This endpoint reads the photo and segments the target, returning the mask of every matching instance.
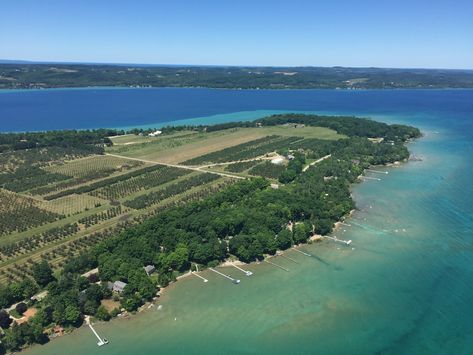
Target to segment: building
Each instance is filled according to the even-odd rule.
[[[144,267],[144,269],[147,275],[149,276],[153,273],[154,273],[156,269],[155,270],[155,266],[151,265],[148,265]]]
[[[272,164],[279,165],[283,164],[284,160],[285,159],[281,157],[277,157],[271,160],[271,162]]]
[[[113,284],[112,290],[116,292],[122,293],[127,285],[125,282],[119,281],[115,281]]]
[[[154,132],[148,134],[149,137],[155,137],[163,133],[161,132],[163,131],[158,130]]]

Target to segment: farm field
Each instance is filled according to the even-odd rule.
[[[0,223],[0,283],[20,279],[30,272],[32,264],[44,258],[55,268],[60,268],[66,258],[77,254],[93,245],[102,239],[115,234],[130,224],[138,223],[170,206],[204,197],[239,179],[261,176],[274,180],[287,165],[287,161],[280,166],[271,165],[270,160],[281,155],[277,151],[290,149],[292,145],[312,147],[320,140],[340,139],[345,137],[327,128],[286,125],[254,128],[235,128],[210,132],[183,130],[156,137],[130,134],[111,138],[113,145],[105,148],[105,152],[113,155],[82,151],[63,153],[59,150],[23,151],[2,157],[8,166],[8,174],[0,177],[0,212],[2,216]]]
[[[121,144],[107,149],[107,152],[127,157],[137,158],[165,163],[180,163],[206,154],[251,141],[269,136],[293,137],[327,139],[340,139],[345,137],[330,129],[322,127],[305,127],[285,126],[267,126],[269,127],[251,128],[235,128],[207,133],[203,132],[189,131],[182,131],[167,135],[155,137],[150,139],[137,136],[138,140],[131,136],[115,138],[111,141],[120,140]]]

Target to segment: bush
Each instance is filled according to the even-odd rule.
[[[12,320],[9,315],[5,310],[1,310],[0,313],[0,327],[4,329],[8,328],[12,322]]]

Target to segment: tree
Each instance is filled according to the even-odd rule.
[[[9,327],[12,322],[12,319],[11,319],[9,314],[4,310],[0,310],[0,327],[3,329],[5,329]]]
[[[290,248],[292,244],[292,235],[291,231],[287,229],[282,229],[278,234],[277,238],[278,248],[282,250],[284,250]]]
[[[23,302],[21,302],[17,304],[15,308],[17,312],[21,315],[28,309],[27,305]]]
[[[103,298],[103,291],[101,286],[97,284],[92,284],[86,289],[85,293],[87,297],[88,300],[91,300],[97,303]]]
[[[51,282],[55,280],[52,269],[51,268],[48,263],[44,260],[42,262],[34,264],[33,267],[33,276],[35,280],[38,284],[39,286],[44,287],[48,285]]]
[[[96,313],[99,306],[98,302],[97,302],[94,300],[87,300],[84,305],[84,313],[89,315],[93,315]]]
[[[78,325],[81,319],[81,313],[78,307],[72,304],[65,307],[64,320],[68,323],[72,325]]]
[[[293,238],[295,243],[297,244],[306,242],[310,232],[311,231],[307,229],[307,227],[305,223],[300,223],[295,225],[294,230]]]

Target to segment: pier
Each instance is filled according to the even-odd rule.
[[[193,275],[203,280],[204,283],[207,283],[208,281],[208,280],[195,272],[192,272],[192,276]]]
[[[349,241],[345,240],[339,239],[335,236],[334,237],[326,236],[322,236],[325,238],[333,240],[333,241],[342,243],[348,246],[352,243],[352,240],[347,240]]]
[[[381,179],[379,178],[372,177],[362,176],[362,178],[372,180],[381,181]]]
[[[312,257],[312,255],[310,254],[297,249],[294,247],[293,250],[302,254],[309,257]]]
[[[381,171],[370,169],[365,169],[368,171],[374,173],[384,174],[388,174],[390,172],[386,171]]]
[[[208,281],[207,279],[197,274],[198,271],[199,273],[198,265],[197,263],[195,264],[196,268],[196,272],[192,272],[190,273],[197,277],[203,280],[204,283],[207,283]]]
[[[287,259],[297,264],[299,263],[295,260],[289,257],[282,254],[279,255],[279,256]]]
[[[216,270],[212,268],[209,268],[209,270],[214,272],[230,280],[235,284],[239,284],[240,282],[240,280],[232,278],[232,277]]]
[[[245,273],[247,275],[245,276],[249,276],[253,275],[253,272],[246,270],[243,269],[236,265],[232,263],[231,264],[232,266],[241,271]]]
[[[274,266],[279,268],[287,272],[289,272],[289,269],[288,269],[284,267],[279,265],[267,260],[263,260],[267,263]]]
[[[91,323],[89,318],[86,319],[86,320],[89,327],[94,334],[97,338],[99,340],[97,344],[99,347],[105,345],[109,343],[109,342],[107,339],[103,338],[102,339],[93,327]]]

